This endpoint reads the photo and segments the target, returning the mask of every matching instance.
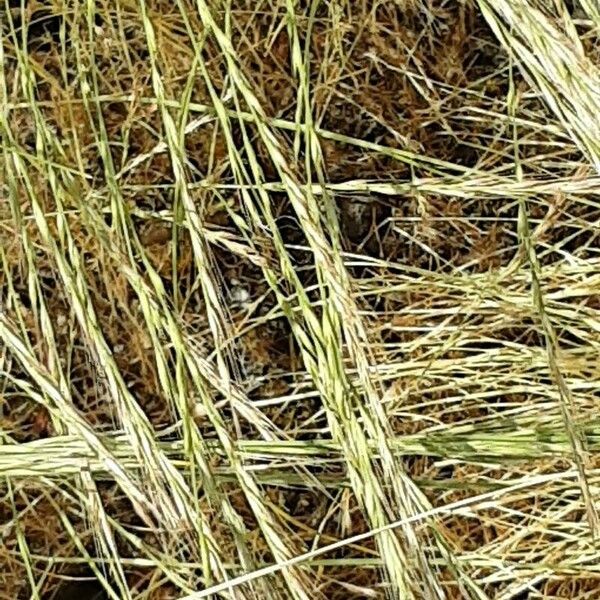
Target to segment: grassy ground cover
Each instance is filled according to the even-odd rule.
[[[0,599],[129,600],[402,598],[407,599],[600,599],[600,311],[600,8],[589,0],[0,0]]]

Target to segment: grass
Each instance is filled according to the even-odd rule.
[[[593,1],[500,0],[362,2],[273,0],[146,0],[33,2],[4,0],[0,12],[0,126],[2,146],[0,225],[0,598],[66,599],[68,584],[90,581],[110,599],[289,598],[600,598],[598,558],[600,471],[599,305],[600,15]]]

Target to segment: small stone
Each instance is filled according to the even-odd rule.
[[[233,301],[238,304],[244,305],[248,302],[250,298],[250,294],[248,290],[240,286],[235,286],[231,291],[231,296]]]

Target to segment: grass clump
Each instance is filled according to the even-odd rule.
[[[34,2],[1,0],[0,123],[2,150],[0,213],[0,598],[56,598],[95,592],[111,599],[288,598],[592,598],[600,595],[597,562],[600,427],[598,362],[600,105],[598,36],[600,16],[593,2],[506,0],[359,2],[148,0]]]

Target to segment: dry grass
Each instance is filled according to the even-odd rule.
[[[84,598],[83,579],[114,600],[227,598],[600,599],[599,549],[600,441],[600,253],[600,13],[594,0],[401,0],[378,2],[335,0],[95,0],[1,0],[0,91],[1,169],[0,222],[0,600]]]

